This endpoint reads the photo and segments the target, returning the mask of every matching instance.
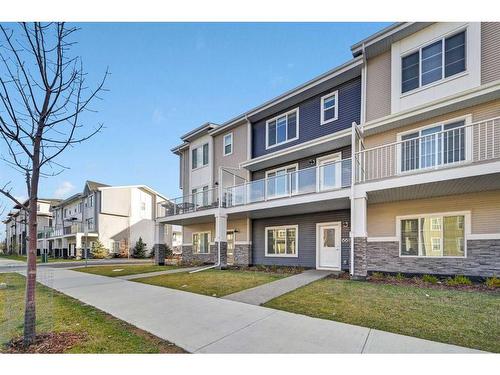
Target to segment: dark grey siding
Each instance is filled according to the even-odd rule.
[[[284,166],[293,164],[298,163],[299,169],[303,169],[313,167],[317,164],[311,164],[310,161],[323,156],[336,153],[340,151],[342,155],[342,159],[346,159],[351,157],[351,146],[349,146],[319,154],[309,157],[285,163],[280,164],[264,169],[256,171],[252,173],[252,180],[256,180],[260,179],[265,178],[265,174],[266,170],[270,170],[278,168]]]
[[[352,122],[360,123],[361,97],[361,79],[358,77],[322,93],[303,102],[255,123],[252,127],[252,157],[257,157],[289,147],[349,128],[352,126]],[[299,107],[299,138],[292,142],[266,150],[266,137],[265,133],[267,120],[297,107]],[[338,89],[338,119],[330,123],[323,125],[320,124],[320,109],[322,96]]]
[[[299,266],[316,268],[316,223],[333,222],[337,221],[350,223],[350,210],[339,210],[337,211],[331,211],[300,215],[278,217],[261,219],[254,219],[252,226],[252,264],[276,265]],[[298,225],[298,258],[265,257],[265,227],[280,226],[282,225]],[[346,226],[342,225],[342,238],[341,245],[342,269],[349,270],[349,262],[350,242],[349,238],[350,224]]]

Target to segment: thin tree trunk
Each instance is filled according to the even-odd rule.
[[[27,269],[26,288],[26,298],[24,320],[24,345],[29,345],[34,342],[36,334],[36,299],[35,301],[36,284],[37,234],[37,197],[39,177],[39,163],[40,143],[40,139],[35,139],[33,161],[33,172],[30,183],[28,181],[29,193],[29,205],[28,210],[29,214],[28,221],[29,228],[28,235],[29,240],[28,245]]]

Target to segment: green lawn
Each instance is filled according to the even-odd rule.
[[[144,331],[130,325],[105,313],[46,287],[37,285],[37,332],[67,332],[82,333],[86,335],[85,339],[70,349],[67,353],[181,353],[183,350]],[[5,282],[9,285],[7,289],[0,289],[0,338],[3,344],[13,337],[22,335],[25,282],[25,278],[17,274],[0,274],[0,282]]]
[[[21,255],[0,255],[0,259],[4,258],[5,259],[16,260],[26,262],[27,260],[27,256]],[[53,258],[49,257],[48,260],[49,263],[60,262],[68,262],[83,261],[83,259],[71,259],[57,258]],[[37,263],[41,263],[41,258],[39,255],[37,258]]]
[[[280,279],[288,275],[282,274],[277,274],[265,272],[230,270],[219,270],[212,269],[194,273],[182,273],[143,278],[135,280],[134,281],[192,292],[205,295],[220,297]]]
[[[431,340],[493,352],[500,352],[500,294],[432,289],[406,286],[368,283],[328,278],[313,283],[270,301],[265,306],[320,318],[333,320]]]
[[[113,265],[91,266],[87,267],[77,268],[72,269],[75,271],[95,274],[105,276],[113,277],[131,275],[152,272],[160,271],[164,271],[177,268],[176,266],[159,266],[151,264],[138,264],[134,265],[118,264]]]

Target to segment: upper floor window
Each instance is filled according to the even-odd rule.
[[[93,207],[93,195],[90,195],[88,198],[88,205],[89,207]]]
[[[338,92],[336,91],[326,95],[321,98],[321,125],[337,120],[338,116]]]
[[[209,151],[209,147],[208,143],[206,143],[194,149],[192,149],[192,169],[194,169],[199,168],[208,164],[209,154],[208,156]]]
[[[224,156],[231,155],[233,151],[233,133],[229,133],[229,134],[224,135],[223,142],[224,152]]]
[[[415,89],[452,76],[466,70],[466,31],[461,32],[441,39],[426,46],[422,47],[418,50],[402,57],[402,94]]]
[[[270,148],[284,143],[289,142],[298,138],[298,109],[294,109],[294,110],[271,119],[266,122],[266,148]]]

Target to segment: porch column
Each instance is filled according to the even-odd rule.
[[[156,222],[155,225],[155,243],[154,247],[155,265],[165,265],[166,250],[165,245],[165,224]]]
[[[225,269],[227,266],[227,215],[220,211],[215,214],[215,245],[218,252],[219,269]]]
[[[353,202],[353,223],[351,223],[352,229],[353,250],[352,265],[352,279],[362,280],[366,278],[367,274],[367,197],[365,193],[364,196],[354,197]]]
[[[84,236],[80,233],[77,233],[76,236],[75,255],[76,259],[81,259],[82,257],[82,236]]]

